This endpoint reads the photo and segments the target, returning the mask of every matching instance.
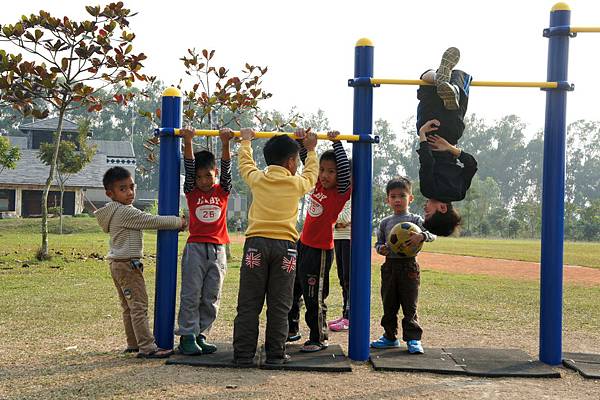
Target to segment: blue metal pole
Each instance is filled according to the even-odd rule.
[[[349,356],[352,360],[363,361],[369,358],[370,325],[371,259],[372,227],[372,143],[353,143],[353,182],[352,205],[352,226],[350,288],[350,311]],[[354,106],[353,129],[354,134],[370,135],[372,131],[373,90],[371,85],[354,87]],[[368,39],[360,39],[357,43],[355,49],[355,68],[354,77],[373,77],[373,66],[374,50],[372,42]]]
[[[167,349],[173,348],[177,274],[178,230],[159,230],[157,234],[157,261],[155,299],[154,332],[157,344],[160,348]],[[181,139],[173,135],[160,135],[160,144],[159,184],[158,207],[159,215],[179,215],[180,178],[181,146]],[[178,89],[171,87],[163,91],[161,124],[162,128],[181,128],[182,112],[182,98],[181,93]]]
[[[544,141],[542,213],[541,248],[540,327],[540,344],[539,357],[542,362],[555,366],[562,362],[562,307],[564,219],[565,165],[566,108],[567,90],[547,90]],[[549,43],[547,73],[547,81],[567,81],[568,65],[569,35],[567,33],[549,35]],[[550,27],[570,25],[570,8],[564,3],[556,3],[550,14]]]

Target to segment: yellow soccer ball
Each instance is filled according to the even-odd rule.
[[[417,255],[423,246],[423,242],[413,246],[404,244],[410,237],[410,232],[421,233],[421,229],[416,224],[409,222],[402,222],[395,225],[391,230],[387,241],[388,246],[392,252],[402,257],[413,257]]]

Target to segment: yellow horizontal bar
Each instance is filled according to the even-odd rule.
[[[295,138],[294,133],[284,132],[255,132],[255,138],[270,138],[274,136],[282,135],[286,135]],[[219,136],[219,130],[207,130],[195,129],[196,136]],[[341,134],[335,137],[337,140],[354,141],[359,141],[361,136],[357,135]],[[327,133],[316,133],[317,139],[322,140],[330,140],[327,135]],[[233,131],[234,137],[239,137],[241,136],[239,131]],[[180,135],[180,129],[175,128],[174,131],[175,135]]]
[[[505,82],[497,81],[472,81],[471,86],[503,87],[524,87],[547,88],[558,88],[558,82],[513,82],[509,81]],[[433,85],[422,80],[398,79],[393,79],[371,78],[371,84],[376,85],[386,84],[405,85]]]
[[[570,27],[570,31],[571,33],[584,32],[600,32],[600,27]]]

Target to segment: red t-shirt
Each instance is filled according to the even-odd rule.
[[[333,232],[333,228],[339,214],[352,194],[350,188],[344,193],[338,193],[337,187],[330,189],[324,189],[319,180],[309,197],[306,219],[300,238],[302,243],[311,247],[321,249],[334,249]]]
[[[222,244],[229,243],[226,220],[226,212],[229,193],[223,190],[219,184],[215,184],[209,192],[203,192],[197,188],[186,194],[187,203],[190,213],[189,236],[187,242],[196,242]]]

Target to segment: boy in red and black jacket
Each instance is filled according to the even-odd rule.
[[[300,296],[303,295],[306,308],[305,319],[310,331],[309,340],[305,342],[300,351],[313,352],[322,350],[327,347],[327,335],[326,314],[327,308],[325,301],[329,292],[329,272],[332,264],[334,243],[333,238],[333,228],[339,214],[351,195],[351,179],[350,164],[342,143],[334,138],[340,133],[333,131],[328,133],[329,139],[333,141],[333,150],[328,150],[321,155],[319,165],[319,178],[314,189],[310,194],[306,218],[298,245],[297,276],[297,284],[294,293],[294,302],[289,314],[290,330],[289,342],[296,333],[295,340],[299,339],[298,330],[298,324],[300,305]],[[299,154],[303,163],[306,156],[306,151],[303,146]]]

